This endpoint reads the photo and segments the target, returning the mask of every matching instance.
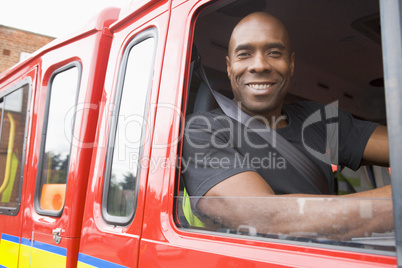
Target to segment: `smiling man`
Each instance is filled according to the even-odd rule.
[[[330,163],[318,158],[316,155],[335,154],[338,160],[337,164],[344,165],[356,170],[363,163],[388,164],[388,142],[386,128],[374,123],[354,119],[349,113],[336,109],[336,128],[328,128],[328,123],[324,120],[305,125],[314,113],[328,111],[327,106],[312,102],[300,102],[284,106],[284,99],[290,87],[290,80],[294,73],[295,57],[286,27],[276,18],[266,13],[256,12],[247,16],[236,25],[230,38],[228,55],[226,59],[227,70],[234,96],[234,101],[240,110],[266,124],[298,150],[317,167],[319,178],[314,179],[300,172],[291,161],[281,154],[281,149],[270,144],[255,132],[227,115],[220,109],[192,115],[187,120],[183,150],[183,161],[186,165],[183,174],[185,184],[190,196],[196,196],[192,202],[193,209],[199,211],[199,216],[212,219],[226,227],[236,229],[240,226],[251,226],[260,233],[277,234],[314,233],[318,236],[340,239],[369,235],[373,232],[389,231],[393,228],[392,211],[392,203],[372,202],[369,207],[369,213],[362,215],[362,208],[356,198],[391,198],[391,186],[340,197],[334,195],[334,179]],[[336,137],[336,146],[328,147],[328,137]],[[306,147],[324,153],[313,155]],[[313,202],[314,198],[319,198],[320,202]]]
[[[270,121],[274,118],[281,116],[283,101],[290,87],[290,80],[294,72],[294,63],[295,55],[291,48],[290,39],[287,31],[284,25],[275,18],[264,13],[254,13],[253,16],[249,16],[244,19],[237,25],[232,34],[229,44],[229,54],[226,59],[228,76],[230,80],[235,99],[237,103],[241,103],[243,111],[251,115],[258,115],[263,116]],[[286,122],[282,122],[281,126]]]

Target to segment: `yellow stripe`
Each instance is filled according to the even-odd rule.
[[[78,268],[91,268],[96,267],[88,264],[83,263],[79,261],[77,267]]]
[[[23,268],[27,267],[34,268],[63,268],[66,266],[66,262],[65,249],[37,242],[34,242],[34,246],[33,248],[29,245],[29,241],[23,238],[20,244],[15,242],[19,240],[19,238],[12,236],[4,235],[3,233],[0,243],[0,265],[9,268]],[[47,252],[48,248],[56,253],[48,251]],[[43,247],[45,249],[39,249]]]
[[[19,244],[15,243],[2,239],[0,243],[0,265],[10,268],[17,268],[18,262],[18,258]]]
[[[34,268],[65,268],[66,264],[66,257],[36,248],[32,248],[32,258],[31,267]]]
[[[27,245],[21,244],[20,248],[19,263],[19,268],[26,268],[30,267],[30,263],[31,247]]]

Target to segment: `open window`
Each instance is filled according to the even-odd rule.
[[[188,90],[183,101],[183,112],[188,120],[194,120],[193,115],[211,111],[219,107],[207,84],[215,90],[230,99],[233,95],[227,73],[225,57],[227,56],[229,39],[234,26],[245,16],[255,11],[265,11],[280,19],[288,29],[295,54],[295,73],[291,81],[290,90],[285,99],[285,103],[292,103],[300,101],[314,101],[325,105],[336,102],[337,106],[359,119],[387,125],[384,83],[379,4],[377,0],[368,0],[339,1],[335,4],[327,2],[287,0],[281,1],[259,0],[243,1],[222,1],[215,5],[211,5],[202,10],[194,24],[192,55]],[[395,250],[394,231],[390,228],[353,237],[342,238],[342,227],[336,236],[323,233],[318,230],[302,231],[298,228],[285,232],[265,232],[258,228],[251,219],[247,224],[235,225],[221,219],[231,214],[240,212],[221,209],[221,217],[210,218],[196,204],[201,200],[214,207],[214,199],[201,196],[189,196],[187,188],[183,180],[183,173],[191,162],[182,155],[182,147],[180,147],[181,173],[178,177],[177,224],[182,227],[195,232],[200,230],[205,231],[218,232],[224,235],[244,235],[261,239],[287,240],[293,243],[306,242],[310,243],[346,247],[350,250],[374,251],[378,253],[393,255]],[[289,198],[279,195],[270,198],[233,197],[215,198],[223,202],[227,199],[233,199],[240,205],[243,212],[255,210],[259,203],[276,205],[282,209],[293,209],[297,213],[287,221],[298,222],[306,216],[306,209],[310,206],[322,210],[315,215],[322,215],[332,202],[341,207],[355,206],[360,213],[358,219],[370,219],[378,216],[378,207],[388,207],[392,212],[392,199],[355,199]],[[390,172],[388,167],[364,166],[357,171],[347,170],[340,166],[335,166],[330,192],[333,196],[367,190],[390,184]],[[208,154],[210,165],[225,167],[228,161],[224,157]],[[198,155],[199,159],[193,159],[192,165],[198,164],[200,175],[205,169],[205,156]],[[255,164],[272,166],[279,165],[278,159],[270,158]],[[204,69],[208,83],[202,76],[199,65]],[[353,221],[354,217],[346,215],[344,221]],[[227,164],[228,174],[232,166]],[[392,225],[392,221],[383,225]],[[184,133],[186,126],[182,126]]]

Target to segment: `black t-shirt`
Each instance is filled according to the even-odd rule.
[[[327,192],[320,191],[317,185],[312,181],[305,179],[285,158],[280,155],[273,145],[269,144],[256,133],[234,120],[226,116],[220,109],[192,115],[187,118],[183,147],[182,170],[185,185],[189,194],[193,196],[203,196],[207,191],[220,182],[236,174],[247,171],[254,171],[260,174],[267,182],[276,194],[302,193],[307,194],[327,194],[333,192],[333,177],[330,159],[335,160],[336,164],[347,166],[355,170],[359,167],[366,144],[372,133],[378,124],[355,119],[349,113],[314,102],[299,102],[282,107],[288,123],[287,127],[277,129],[276,131],[314,162],[322,173],[322,178],[329,186]]]

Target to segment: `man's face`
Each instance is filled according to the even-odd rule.
[[[282,24],[272,17],[259,14],[261,15],[252,15],[240,22],[233,32],[229,45],[229,55],[226,60],[227,62],[227,70],[234,95],[236,101],[241,103],[242,110],[251,115],[258,115],[265,116],[269,121],[271,116],[279,116],[282,108],[283,100],[288,91],[290,84],[290,79],[293,75],[294,65],[294,53],[291,53],[290,43],[287,31]]]

